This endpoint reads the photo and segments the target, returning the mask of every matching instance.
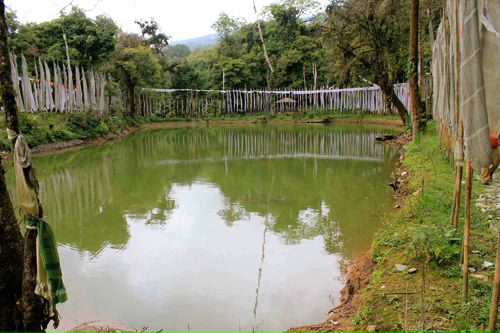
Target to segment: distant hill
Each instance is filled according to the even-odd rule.
[[[175,41],[170,42],[171,45],[177,45],[182,44],[187,46],[192,50],[200,48],[205,48],[213,46],[217,43],[218,39],[218,38],[217,34],[210,34],[208,35],[207,35],[190,39]]]

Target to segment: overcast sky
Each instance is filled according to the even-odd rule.
[[[223,11],[232,16],[242,17],[249,22],[256,20],[252,0],[115,0],[5,0],[7,7],[17,12],[18,17],[21,22],[41,22],[50,20],[59,16],[59,12],[66,6],[71,3],[87,11],[87,15],[93,17],[102,14],[112,17],[125,32],[139,32],[138,27],[134,24],[134,20],[147,19],[154,17],[166,34],[172,37],[172,40],[182,40],[205,35],[213,33],[211,26],[217,19],[219,13]],[[258,10],[276,0],[255,0]],[[320,0],[324,7],[329,0]]]

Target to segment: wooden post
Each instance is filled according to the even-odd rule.
[[[467,301],[468,297],[468,286],[469,264],[469,250],[470,228],[471,202],[472,182],[472,178],[473,174],[471,162],[470,160],[467,161],[466,182],[466,211],[464,231],[463,242],[463,291],[464,301]]]
[[[497,318],[499,301],[500,295],[500,233],[499,231],[498,238],[497,253],[496,260],[495,277],[494,275],[493,290],[492,301],[490,310],[489,323],[489,331],[494,333],[496,326]]]

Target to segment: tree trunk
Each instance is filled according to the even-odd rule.
[[[26,235],[24,247],[24,268],[22,286],[22,308],[23,314],[24,330],[29,331],[41,331],[44,324],[43,321],[44,313],[41,307],[41,298],[34,293],[36,284],[36,240],[37,230],[29,230]],[[6,117],[6,127],[16,133],[20,133],[14,89],[11,79],[11,69],[9,59],[9,51],[7,37],[7,27],[5,13],[5,5],[3,0],[0,0],[0,12],[1,16],[0,21],[0,98],[2,99]],[[40,206],[40,217],[42,217],[42,210]],[[16,142],[13,140],[12,145]]]
[[[409,116],[406,108],[404,105],[395,93],[393,87],[393,85],[388,83],[388,80],[384,78],[384,79],[379,80],[378,84],[380,87],[383,93],[390,102],[395,106],[402,121],[405,126],[407,125]]]
[[[4,174],[5,172],[0,160],[0,261],[2,264],[0,271],[0,331],[24,331],[21,309],[16,303],[21,300],[23,273],[23,264],[22,237],[6,185]]]
[[[411,0],[410,5],[410,71],[409,85],[410,91],[410,110],[412,121],[413,137],[415,138],[418,133],[422,132],[425,126],[425,122],[420,94],[418,78],[419,50],[419,0]]]
[[[130,81],[132,80],[126,80],[128,81],[127,85],[128,95],[128,99],[130,116],[133,117],[137,116],[136,115],[136,102],[135,89],[135,85]]]
[[[23,330],[22,316],[18,309],[17,302],[21,300],[23,273],[23,264],[22,237],[6,185],[4,174],[5,173],[0,159],[0,263],[2,263],[0,270],[0,331],[4,331]],[[16,103],[10,76],[10,64],[8,56],[8,51],[2,42],[0,45],[0,94],[6,114],[6,122],[9,127],[19,128],[17,117],[11,117],[8,111],[16,107]],[[5,14],[5,6],[3,0],[0,0],[0,13],[2,16],[0,20],[0,41],[7,41],[7,32]]]

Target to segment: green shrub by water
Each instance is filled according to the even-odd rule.
[[[66,114],[42,112],[34,113],[29,113],[21,112],[19,118],[21,130],[31,148],[45,144],[75,140],[83,140],[92,139],[123,131],[128,127],[135,127],[145,123],[165,121],[166,119],[158,115],[144,117],[132,118],[119,112],[112,115],[100,116],[89,113],[74,113]],[[7,139],[5,131],[1,131],[0,140],[0,151],[5,150],[10,150],[10,144]],[[5,128],[5,116],[2,112],[0,115],[0,128]]]

